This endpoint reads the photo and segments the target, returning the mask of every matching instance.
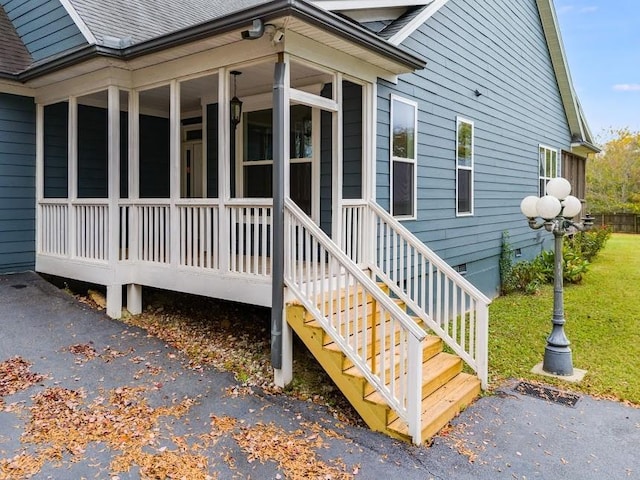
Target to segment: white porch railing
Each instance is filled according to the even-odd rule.
[[[108,261],[109,243],[108,213],[109,209],[108,200],[102,199],[85,199],[68,201],[68,199],[45,199],[39,203],[40,217],[39,233],[40,243],[39,253],[48,255],[61,256],[86,260],[93,262],[104,262]]]
[[[74,257],[88,260],[105,262],[108,261],[109,251],[109,209],[108,200],[95,200],[81,203],[77,201],[73,203],[75,226],[75,252]]]
[[[210,201],[206,203],[199,201],[178,205],[180,228],[180,249],[179,262],[181,266],[215,269],[219,269],[219,205],[212,205]]]
[[[361,238],[344,237],[343,241],[356,246],[351,252],[356,255],[354,260],[365,264],[372,271],[373,277],[386,283],[394,294],[405,303],[410,311],[417,316],[474,370],[486,390],[488,381],[488,307],[490,300],[418,239],[379,205],[374,202],[354,202],[345,206],[342,213],[343,223],[342,228],[343,236],[348,232]],[[364,224],[369,228],[355,228]]]
[[[69,236],[68,201],[65,199],[48,199],[39,203],[39,253],[58,256],[67,256],[70,254],[69,249]]]
[[[272,199],[235,199],[226,205],[229,212],[230,241],[229,270],[235,273],[255,276],[270,277],[272,269],[272,258],[271,254],[272,236],[271,220],[272,216]]]
[[[120,260],[136,260],[145,262],[164,263],[170,263],[171,206],[169,200],[149,199],[151,200],[124,200],[120,202]]]
[[[410,318],[316,225],[295,204],[290,198],[285,200],[285,283],[297,298],[322,326],[330,337],[384,398],[389,406],[408,424],[410,433],[416,445],[421,442],[422,348],[426,333]],[[358,301],[358,296],[373,299],[371,303]],[[368,352],[380,352],[369,357]]]
[[[171,200],[144,200],[120,201],[120,260],[134,260],[167,264],[171,263],[172,240],[178,251],[177,262],[178,266],[221,271],[221,255],[227,255],[229,272],[268,278],[271,271],[271,219],[272,201],[268,199],[233,199],[225,207],[227,219],[223,228],[218,199],[181,199],[174,204],[177,210],[176,225],[172,225]],[[229,244],[227,252],[220,251],[225,243]],[[177,228],[177,235],[172,239],[172,228]],[[226,234],[227,242],[221,241]]]

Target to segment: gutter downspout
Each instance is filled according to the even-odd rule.
[[[273,104],[273,194],[272,231],[273,238],[272,242],[272,300],[271,323],[271,360],[273,368],[278,370],[282,368],[282,361],[283,351],[282,344],[284,293],[284,214],[285,134],[284,130],[285,120],[285,84],[286,64],[280,56],[274,70]]]

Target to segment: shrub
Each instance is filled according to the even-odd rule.
[[[568,239],[565,243],[570,245],[571,249],[576,253],[580,255],[587,261],[592,261],[602,249],[611,235],[612,231],[610,227],[603,227],[605,226],[595,228],[587,232],[578,232]]]
[[[513,264],[513,249],[508,241],[509,235],[507,231],[503,232],[500,262],[501,290],[503,295],[518,291],[528,294],[536,294],[542,284],[554,282],[554,260],[555,256],[553,251],[543,251],[531,261],[523,261]],[[588,232],[579,232],[564,238],[563,249],[563,280],[567,283],[581,283],[590,263],[604,246],[611,235],[611,228],[600,227]]]

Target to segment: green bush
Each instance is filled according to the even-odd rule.
[[[592,261],[604,246],[611,235],[612,231],[610,227],[598,227],[586,232],[578,232],[571,237],[567,238],[566,244],[569,244],[572,250],[581,255],[586,261]]]
[[[503,232],[502,247],[500,262],[501,288],[502,295],[520,291],[527,294],[536,294],[541,285],[554,283],[554,260],[555,256],[553,251],[543,251],[531,261],[523,261],[513,264],[513,250],[508,241],[509,236],[508,232]],[[563,280],[567,283],[580,283],[588,269],[589,264],[603,247],[611,235],[611,229],[601,227],[588,232],[580,232],[564,238],[563,249]]]

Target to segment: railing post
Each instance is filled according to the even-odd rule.
[[[485,303],[480,301],[475,304],[480,306],[477,307],[477,320],[476,351],[477,375],[481,382],[481,386],[483,390],[486,390],[488,386],[488,305]]]
[[[422,406],[422,342],[409,333],[408,336],[408,355],[407,408],[409,431],[414,444],[419,445],[422,443],[422,428],[421,424]]]

